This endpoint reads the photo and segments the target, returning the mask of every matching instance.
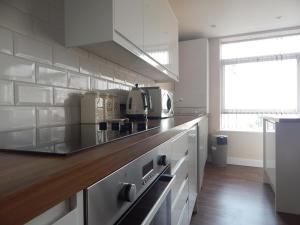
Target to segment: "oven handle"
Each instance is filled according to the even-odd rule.
[[[166,199],[168,194],[171,190],[174,184],[176,175],[166,175],[164,174],[160,176],[163,177],[167,177],[172,178],[169,182],[165,189],[162,193],[159,198],[154,205],[150,211],[141,224],[142,225],[149,225],[152,221],[158,211],[163,203]]]

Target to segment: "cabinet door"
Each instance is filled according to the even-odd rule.
[[[208,119],[206,116],[202,118],[198,125],[198,152],[199,150],[198,159],[198,163],[199,161],[198,168],[199,173],[198,177],[199,181],[198,187],[199,185],[199,189],[198,191],[200,192],[202,185],[204,173],[205,163],[206,165],[208,146],[207,147],[208,135]]]
[[[264,166],[265,172],[267,176],[267,181],[269,182],[273,189],[276,194],[276,145],[276,143],[275,123],[267,120],[264,120]]]
[[[33,219],[24,225],[84,225],[84,206],[83,191],[81,191],[74,196],[60,203]]]
[[[164,13],[161,2],[163,0],[144,0],[144,22],[143,20],[144,26],[143,25],[144,31],[144,49],[143,47],[144,52],[150,56],[157,62],[163,65],[164,64],[164,60],[163,49],[161,38],[162,28],[162,21]]]
[[[176,75],[178,74],[178,25],[177,18],[176,18],[168,1],[164,0],[161,3],[164,10],[164,13],[162,23],[162,46],[164,46],[165,53],[167,56],[167,61],[165,65],[170,71]]]
[[[189,142],[188,166],[189,186],[189,216],[191,217],[196,201],[197,197],[198,189],[197,191],[198,182],[197,157],[197,126],[195,126],[189,130],[188,134],[189,140],[188,144]]]
[[[143,48],[143,1],[139,0],[114,0],[114,30],[129,41],[136,46],[141,49]]]

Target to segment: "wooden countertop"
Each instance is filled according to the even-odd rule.
[[[99,146],[67,156],[40,155],[21,153],[14,153],[0,152],[0,225],[14,225],[23,224],[76,193],[98,181],[145,153],[165,142],[179,133],[190,128],[198,122],[199,122],[201,117],[189,116],[177,116],[174,118],[164,119],[156,122],[160,124],[160,128],[155,129],[110,143]]]

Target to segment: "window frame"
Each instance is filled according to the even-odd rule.
[[[227,131],[248,132],[263,132],[256,130],[231,129],[227,129],[222,127],[222,114],[254,114],[261,115],[261,112],[247,112],[249,113],[243,112],[230,112],[225,110],[225,65],[232,65],[244,63],[250,63],[270,61],[279,60],[292,59],[296,59],[297,63],[297,112],[285,113],[283,114],[291,114],[300,113],[300,53],[292,53],[276,55],[258,56],[238,58],[226,59],[221,59],[222,44],[234,43],[232,42],[221,42],[220,45],[220,90],[220,118],[219,129],[223,131]],[[279,112],[270,112],[272,111],[263,113],[264,114],[279,114]],[[258,39],[253,39],[251,40],[247,40],[245,41],[260,40]],[[236,42],[243,42],[243,40],[239,41],[233,41]],[[261,38],[264,39],[270,39],[268,38]],[[273,36],[269,38],[274,38]]]

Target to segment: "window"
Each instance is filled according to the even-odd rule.
[[[300,35],[284,37],[222,44],[221,48],[222,80],[222,99],[221,122],[221,130],[228,130],[262,131],[262,117],[267,114],[294,114],[299,112],[298,96],[299,88],[298,81],[300,62]]]

